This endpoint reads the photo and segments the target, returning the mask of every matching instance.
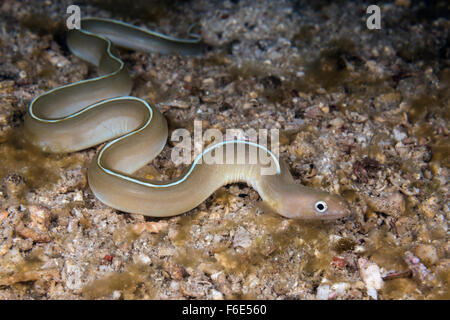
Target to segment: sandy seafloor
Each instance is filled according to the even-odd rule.
[[[419,299],[450,298],[448,288],[450,279],[449,204],[449,40],[448,1],[435,1],[427,7],[420,1],[381,2],[381,30],[367,30],[367,3],[336,1],[186,1],[76,1],[83,16],[111,17],[170,35],[185,36],[188,25],[197,23],[210,50],[197,58],[120,50],[134,83],[132,94],[154,103],[169,120],[170,129],[183,128],[193,129],[193,120],[202,120],[204,128],[280,129],[280,157],[287,162],[297,182],[344,196],[349,202],[353,214],[337,221],[311,222],[289,220],[267,211],[256,191],[241,183],[222,187],[197,208],[177,217],[159,219],[129,214],[109,208],[96,199],[87,185],[86,168],[101,146],[70,154],[44,154],[23,142],[23,117],[32,98],[52,88],[96,76],[98,71],[70,53],[65,43],[66,8],[73,1],[0,1],[0,299]],[[138,173],[148,178],[169,179],[178,176],[184,168],[170,162],[170,151],[174,144],[170,142],[161,155]]]

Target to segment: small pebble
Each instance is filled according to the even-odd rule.
[[[319,300],[328,300],[328,299],[330,292],[330,286],[328,285],[322,285],[317,288],[316,298]]]
[[[358,261],[359,270],[360,270],[361,277],[366,285],[367,293],[370,296],[374,299],[377,299],[377,291],[383,287],[384,282],[381,276],[380,269],[378,265],[364,258],[360,258]]]

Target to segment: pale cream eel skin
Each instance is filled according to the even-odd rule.
[[[334,219],[346,216],[350,212],[347,202],[341,197],[295,183],[286,164],[277,160],[271,151],[262,146],[241,141],[231,141],[204,149],[203,155],[211,150],[244,143],[248,151],[253,148],[267,152],[279,172],[272,175],[261,175],[261,167],[268,167],[262,164],[201,164],[194,162],[186,174],[170,182],[153,181],[133,176],[134,172],[148,163],[160,153],[166,144],[168,130],[166,120],[159,110],[141,99],[129,96],[132,84],[128,73],[113,44],[118,46],[145,52],[178,53],[185,55],[201,53],[203,45],[199,37],[193,36],[189,39],[177,39],[114,20],[94,18],[81,20],[81,29],[69,31],[67,40],[70,50],[80,58],[99,67],[100,76],[54,89],[39,96],[32,101],[25,117],[25,132],[30,142],[47,152],[58,153],[79,151],[109,141],[96,156],[88,168],[89,186],[97,198],[105,204],[121,211],[157,217],[168,217],[186,212],[196,207],[220,187],[228,183],[245,182],[256,190],[264,201],[276,212],[285,217],[299,219]]]

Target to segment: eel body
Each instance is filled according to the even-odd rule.
[[[80,58],[99,67],[99,77],[70,84],[49,91],[32,100],[25,118],[26,137],[32,143],[47,152],[61,153],[79,151],[109,141],[97,154],[88,169],[88,180],[90,188],[98,199],[109,206],[122,211],[157,217],[165,217],[180,214],[195,208],[221,186],[235,182],[245,182],[256,190],[264,201],[275,211],[285,217],[301,219],[333,219],[343,217],[349,213],[348,205],[341,197],[295,183],[285,163],[278,160],[271,151],[259,144],[237,140],[227,141],[208,147],[195,160],[185,174],[169,182],[154,181],[133,176],[135,172],[156,157],[164,148],[168,135],[167,123],[160,111],[145,101],[136,97],[129,96],[132,85],[130,77],[113,44],[122,47],[145,52],[176,53],[186,55],[202,53],[203,44],[200,38],[178,39],[109,19],[90,18],[81,20],[81,29],[69,31],[67,41],[69,49]],[[262,176],[261,171],[268,163],[241,163],[233,161],[222,164],[209,164],[199,161],[204,157],[227,147],[235,148],[245,146],[246,153],[257,152],[267,153],[271,165],[277,167],[276,174]]]

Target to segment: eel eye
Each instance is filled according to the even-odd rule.
[[[322,213],[326,211],[328,207],[326,203],[327,202],[321,201],[319,201],[315,203],[315,209],[320,213]]]

